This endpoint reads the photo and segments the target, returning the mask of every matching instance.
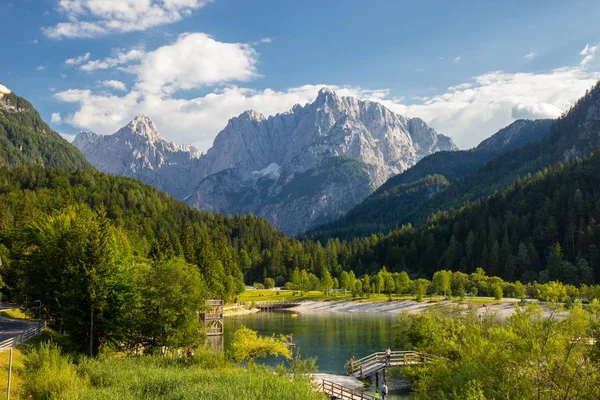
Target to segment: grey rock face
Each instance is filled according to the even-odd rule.
[[[325,87],[319,93],[315,101],[304,106],[296,105],[288,112],[269,117],[250,111],[230,120],[225,128],[216,138],[213,146],[202,159],[202,180],[188,201],[193,207],[223,213],[238,213],[251,212],[264,217],[289,234],[298,234],[314,226],[337,218],[363,199],[390,177],[407,169],[426,156],[440,150],[458,150],[451,139],[437,133],[419,118],[408,119],[392,112],[378,103],[340,96]],[[328,168],[343,168],[344,176],[332,175]],[[327,162],[331,159],[344,159],[345,161]],[[306,178],[307,171],[311,174],[311,179]]]
[[[73,143],[96,168],[109,174],[127,176],[139,179],[160,189],[178,198],[182,198],[189,194],[194,185],[190,183],[190,177],[197,173],[201,153],[196,147],[175,144],[162,139],[154,123],[147,117],[139,115],[127,125],[114,134],[105,136],[90,132],[83,132],[76,136]]]
[[[141,115],[114,135],[104,136],[88,133],[79,134],[74,143],[95,166],[105,172],[135,177],[166,191],[200,209],[229,214],[252,212],[265,217],[288,234],[298,234],[319,223],[323,223],[338,217],[364,198],[390,177],[407,169],[426,156],[440,150],[458,150],[451,139],[437,133],[419,118],[408,119],[394,113],[378,103],[340,96],[324,87],[313,103],[294,106],[290,111],[268,117],[253,111],[247,111],[231,120],[215,139],[212,148],[202,157],[196,149],[167,142],[161,139],[153,123]]]

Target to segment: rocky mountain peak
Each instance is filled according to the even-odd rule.
[[[116,133],[121,135],[125,135],[134,134],[142,137],[148,140],[152,143],[157,141],[162,140],[162,138],[155,124],[146,116],[141,114],[136,116],[132,121]]]
[[[318,107],[322,107],[325,105],[330,105],[330,106],[334,104],[339,103],[339,98],[337,94],[331,89],[327,87],[323,87],[323,88],[319,90],[316,100],[313,104]]]

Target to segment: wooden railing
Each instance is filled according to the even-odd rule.
[[[355,390],[351,389],[330,381],[323,380],[319,386],[320,390],[326,394],[329,398],[340,400],[377,400],[374,396]]]
[[[377,352],[353,362],[350,370],[349,371],[350,375],[361,377],[366,377],[382,369],[390,367],[395,367],[413,365],[421,365],[431,361],[434,357],[428,354],[411,351],[392,351],[388,362],[385,352]]]
[[[38,335],[42,332],[45,327],[45,322],[44,324],[40,324],[21,333],[13,337],[0,342],[0,352],[8,350],[17,346]]]

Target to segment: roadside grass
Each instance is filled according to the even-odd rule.
[[[0,311],[0,316],[14,319],[18,319],[32,321],[37,321],[37,319],[20,308],[16,308],[12,309],[8,309]]]
[[[53,331],[49,329],[45,329],[41,334],[18,346],[13,351],[13,359],[11,381],[11,399],[18,399],[23,398],[23,380],[25,367],[24,362],[27,353],[38,347],[41,343],[57,339],[57,334]],[[10,350],[0,352],[0,398],[4,398],[7,393],[9,360],[10,356]]]

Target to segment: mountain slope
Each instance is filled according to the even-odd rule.
[[[308,233],[309,236],[323,240],[328,237],[349,238],[366,235],[380,231],[387,231],[402,223],[424,203],[449,187],[451,183],[471,173],[494,158],[498,154],[515,148],[532,141],[541,139],[548,131],[554,120],[518,120],[482,142],[475,149],[452,152],[439,152],[424,158],[414,166],[400,174],[392,177],[367,198],[352,209],[342,218],[327,225],[319,227]]]
[[[372,247],[356,254],[351,265],[357,274],[361,273],[360,265],[385,265],[392,271],[406,269],[414,273],[428,276],[437,270],[446,269],[463,271],[469,273],[480,267],[493,276],[499,276],[508,281],[519,279],[525,282],[557,280],[573,284],[600,280],[600,251],[598,245],[600,238],[600,151],[596,151],[591,157],[559,163],[524,180],[517,180],[506,190],[464,206],[458,211],[441,212],[432,217],[425,226],[417,229],[408,227],[395,231]]]
[[[90,164],[80,152],[67,141],[49,127],[41,118],[39,114],[28,101],[14,94],[10,93],[0,97],[0,165],[37,165],[70,169],[92,168]]]
[[[567,112],[552,125],[548,133],[540,140],[502,154],[464,178],[457,181],[445,190],[423,204],[412,214],[406,217],[403,222],[424,223],[429,216],[436,211],[462,206],[465,202],[491,195],[497,190],[502,190],[507,187],[519,176],[523,177],[541,170],[548,166],[571,157],[583,156],[592,152],[600,145],[600,83],[598,83]]]

